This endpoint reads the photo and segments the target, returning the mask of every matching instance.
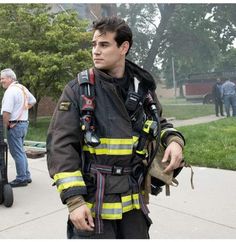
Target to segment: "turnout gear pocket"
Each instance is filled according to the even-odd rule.
[[[95,235],[95,232],[93,231],[84,231],[76,229],[75,227],[69,218],[68,217],[67,226],[67,239],[88,239]]]
[[[107,175],[106,178],[105,190],[105,194],[117,194],[124,193],[128,191],[130,187],[129,184],[129,175],[123,175],[119,176],[113,175]]]

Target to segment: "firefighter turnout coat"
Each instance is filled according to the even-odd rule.
[[[80,86],[77,79],[69,82],[65,87],[53,115],[48,132],[47,143],[47,162],[50,175],[53,179],[62,201],[65,205],[67,199],[74,196],[82,195],[87,205],[91,210],[94,217],[98,216],[102,219],[122,219],[122,214],[129,211],[142,208],[142,192],[138,183],[132,174],[132,167],[137,163],[137,159],[134,159],[134,148],[138,138],[138,128],[134,129],[130,116],[126,108],[124,100],[114,78],[99,70],[94,67],[95,83],[95,102],[96,104],[94,112],[96,134],[100,139],[101,143],[95,147],[87,145],[84,141],[83,134],[81,128],[81,115],[79,102],[80,98],[79,91]],[[128,82],[133,83],[135,77],[139,80],[144,89],[148,89],[155,93],[155,84],[154,80],[150,74],[130,61],[126,61],[126,72]],[[155,96],[160,117],[161,141],[164,146],[169,134],[175,135],[175,130],[171,124],[161,117],[161,106]],[[145,116],[143,111],[141,119]]]

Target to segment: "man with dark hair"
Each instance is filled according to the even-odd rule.
[[[165,172],[173,170],[181,166],[184,138],[175,128],[162,117],[162,110],[155,93],[155,82],[152,76],[145,70],[125,58],[132,44],[132,34],[131,30],[124,20],[116,17],[107,17],[93,23],[92,55],[94,64],[92,69],[79,73],[78,78],[68,83],[65,88],[57,105],[48,131],[47,144],[47,159],[49,172],[56,185],[63,203],[68,205],[69,215],[67,234],[68,238],[91,239],[149,239],[149,227],[151,223],[148,213],[148,209],[144,199],[144,182],[147,169],[143,161],[152,156],[146,148],[146,144],[151,140],[155,142],[160,141],[161,145],[166,148],[162,162],[170,161],[166,167]]]
[[[223,83],[221,79],[219,78],[218,77],[216,82],[213,86],[212,90],[212,94],[215,106],[215,110],[216,116],[219,116],[219,111],[221,116],[224,116],[223,109],[222,92],[222,85]]]

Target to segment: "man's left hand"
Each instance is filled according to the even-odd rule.
[[[164,163],[170,160],[169,164],[167,166],[164,171],[164,173],[166,173],[170,172],[179,167],[183,165],[181,163],[183,159],[183,152],[182,148],[177,142],[173,141],[167,146],[167,147],[164,154],[162,161]]]

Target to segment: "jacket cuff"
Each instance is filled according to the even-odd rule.
[[[178,141],[183,148],[185,144],[185,140],[184,137],[180,132],[173,128],[168,128],[161,131],[161,143],[165,149],[170,142],[168,143],[167,143],[170,137],[175,137],[180,139],[176,139],[176,141],[177,143]]]
[[[84,200],[83,196],[79,195],[80,196],[74,196],[67,199],[66,202],[69,212],[70,213],[79,207],[87,203]]]
[[[173,135],[169,135],[167,138],[166,145],[167,143],[167,147],[171,142],[175,141],[174,142],[178,143],[181,147],[183,150],[184,146],[184,142],[183,139],[182,139],[178,136]]]
[[[71,198],[71,197],[83,195],[87,194],[87,190],[85,186],[82,190],[81,187],[79,190],[77,187],[73,187],[62,191],[60,194],[61,200],[63,204],[66,204],[67,199]]]

